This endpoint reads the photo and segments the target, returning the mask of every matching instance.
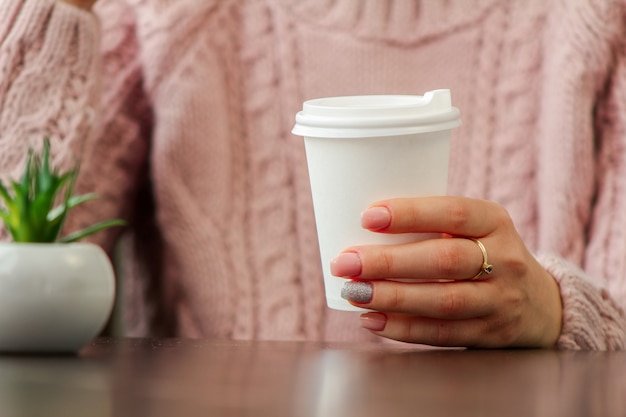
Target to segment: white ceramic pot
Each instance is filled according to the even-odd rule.
[[[37,243],[0,243],[0,351],[26,353],[69,353],[77,351],[91,341],[104,327],[112,311],[115,295],[115,278],[111,263],[105,252],[98,246],[88,243],[55,244]]]

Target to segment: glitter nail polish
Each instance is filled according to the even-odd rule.
[[[363,304],[368,303],[371,301],[373,293],[373,288],[371,283],[366,281],[347,281],[343,286],[341,293],[341,297],[349,301]]]

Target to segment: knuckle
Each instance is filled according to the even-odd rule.
[[[513,291],[509,291],[509,293],[506,297],[507,309],[511,316],[515,317],[519,317],[522,315],[522,311],[529,305],[529,297],[524,291],[518,290]]]
[[[396,286],[391,286],[392,290],[388,299],[386,307],[392,311],[401,311],[405,306],[405,291],[404,291]]]
[[[362,264],[360,276],[364,278],[376,278],[383,279],[392,277],[394,266],[394,258],[393,251],[383,246],[384,247],[360,247],[359,252]]]
[[[423,337],[423,333],[420,326],[419,327],[414,319],[410,321],[404,321],[402,327],[399,329],[399,333],[401,336],[399,340],[410,342],[415,342],[420,341]]]
[[[449,287],[453,287],[454,286],[444,286],[445,290],[443,290],[439,300],[437,308],[442,317],[447,317],[454,318],[459,316],[466,308],[466,303],[464,297]]]
[[[455,276],[460,272],[462,260],[462,255],[459,248],[457,246],[449,245],[440,245],[435,249],[433,251],[430,261],[438,275],[442,277],[450,277]]]
[[[493,345],[498,347],[511,346],[516,345],[519,338],[520,332],[519,330],[520,326],[520,322],[519,318],[515,317],[511,317],[504,323],[499,323],[492,328],[489,333],[495,338]]]
[[[497,316],[492,318],[488,327],[488,332],[492,338],[494,347],[515,346],[519,344],[521,335],[523,330],[523,319],[525,307],[527,304],[527,298],[523,291],[504,291],[501,295],[501,299],[506,308]]]
[[[528,276],[531,265],[533,261],[532,256],[528,252],[523,243],[524,242],[519,241],[511,243],[511,239],[507,242],[511,245],[508,251],[493,251],[493,262],[497,264],[499,270],[506,271],[506,276],[517,279],[517,286],[523,285],[525,281],[521,281],[518,279]],[[498,247],[498,242],[494,246]],[[500,246],[505,245],[502,242]],[[489,260],[492,260],[491,255]]]
[[[377,254],[375,261],[373,265],[376,265],[376,275],[380,277],[391,277],[393,273],[394,265],[394,258],[392,252],[384,248]]]
[[[493,202],[489,202],[493,207],[491,211],[492,215],[491,215],[493,220],[498,227],[512,227],[513,223],[512,219],[509,213],[506,208],[499,204]]]
[[[461,230],[465,228],[470,219],[470,214],[464,204],[459,200],[452,200],[448,206],[447,206],[445,215],[447,216],[450,225],[452,226],[453,230]]]
[[[521,277],[525,276],[528,272],[528,264],[524,260],[517,258],[512,259],[507,259],[504,263],[509,274],[513,277]]]
[[[399,224],[401,221],[401,226],[405,228],[410,228],[415,225],[420,223],[422,219],[422,214],[419,209],[419,208],[414,205],[410,205],[402,212],[402,216],[398,216],[397,220]]]
[[[450,326],[445,321],[441,321],[436,324],[435,329],[436,333],[435,337],[439,345],[444,346],[448,346],[452,344],[452,340],[454,336]]]

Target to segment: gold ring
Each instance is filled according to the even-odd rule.
[[[475,280],[481,276],[484,273],[488,275],[492,273],[493,269],[493,265],[488,263],[488,255],[485,247],[480,240],[473,238],[468,238],[477,244],[480,249],[482,253],[483,258],[483,262],[480,269],[478,273],[469,280]]]

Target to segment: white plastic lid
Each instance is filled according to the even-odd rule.
[[[459,110],[451,105],[450,91],[445,88],[428,92],[422,96],[410,95],[374,95],[331,97],[308,100],[304,102],[302,111],[296,114],[296,124],[291,132],[297,135],[311,137],[336,138],[349,138],[402,135],[437,131],[451,129],[461,124]]]

